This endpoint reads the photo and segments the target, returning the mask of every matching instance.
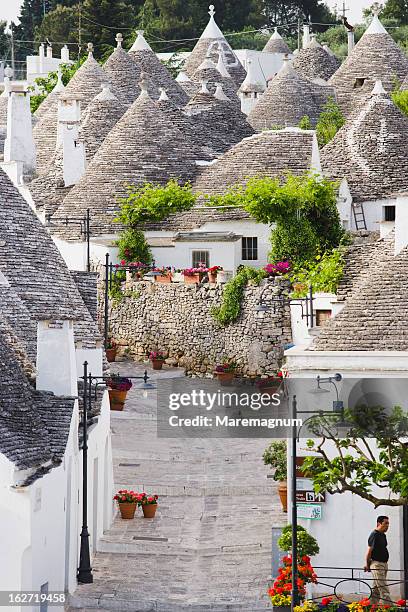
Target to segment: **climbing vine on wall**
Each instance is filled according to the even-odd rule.
[[[235,277],[226,283],[223,293],[222,304],[218,307],[213,308],[212,313],[213,318],[222,325],[225,325],[233,322],[238,318],[241,311],[241,305],[244,294],[245,288],[250,281],[253,284],[259,284],[261,280],[268,275],[263,269],[259,270],[248,267],[242,267]]]

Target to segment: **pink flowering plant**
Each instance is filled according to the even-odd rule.
[[[158,275],[165,276],[170,274],[172,270],[172,268],[170,267],[166,267],[162,266],[164,267],[154,267],[152,270],[152,271],[154,275]]]
[[[223,361],[223,363],[217,365],[215,369],[216,374],[217,373],[229,373],[234,372],[237,368],[237,364],[235,361],[227,359]]]
[[[280,276],[289,273],[291,270],[291,263],[288,261],[281,261],[274,264],[268,264],[268,265],[264,267],[264,269],[267,274],[271,276]]]
[[[158,351],[151,351],[149,354],[149,358],[151,361],[156,360],[160,361],[164,361],[166,358],[163,353],[162,353]]]
[[[122,503],[135,503],[139,504],[140,502],[140,494],[132,490],[131,490],[122,489],[117,492],[113,498],[113,500],[117,501],[119,504]]]
[[[192,276],[196,274],[204,274],[208,273],[209,269],[205,265],[205,263],[201,262],[200,261],[197,267],[188,268],[184,269],[184,275],[188,276]]]
[[[125,377],[122,377],[118,375],[112,374],[110,378],[106,380],[107,386],[111,389],[121,391],[129,391],[132,387],[132,383],[130,379]]]
[[[144,492],[140,494],[140,498],[139,505],[156,505],[159,498],[158,495],[154,494],[155,495],[149,495]]]

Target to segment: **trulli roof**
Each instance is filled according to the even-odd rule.
[[[407,75],[403,81],[402,82],[400,89],[403,91],[408,90],[408,73]]]
[[[394,104],[378,82],[370,98],[352,114],[344,126],[322,150],[321,155],[323,171],[329,177],[341,180],[346,176],[353,198],[357,201],[369,201],[390,197],[393,193],[408,188],[408,150],[406,144],[408,140],[408,119]]]
[[[189,98],[190,98],[196,93],[198,88],[196,84],[182,69],[176,78],[176,80],[186,93]]]
[[[137,37],[133,45],[129,51],[129,55],[136,64],[140,71],[146,73],[152,80],[157,88],[161,87],[165,88],[171,98],[179,106],[184,106],[188,101],[188,97],[185,91],[173,77],[148,44],[143,35],[143,30],[137,31]],[[154,98],[158,97],[158,94],[150,86],[149,90]]]
[[[185,62],[184,69],[187,74],[192,77],[194,73],[202,62],[208,57],[216,62],[219,52],[222,50],[224,62],[229,73],[235,82],[237,88],[240,86],[246,75],[245,70],[222,33],[215,21],[214,16],[214,6],[210,5],[209,9],[210,19],[200,38]]]
[[[381,79],[385,88],[389,92],[393,90],[396,80],[402,81],[408,74],[408,59],[382,25],[377,16],[374,16],[371,24],[345,61],[331,78],[330,82],[336,89],[339,103],[345,113],[350,113],[355,106],[355,97],[364,81],[368,82],[370,89],[374,86],[376,80]]]
[[[113,86],[119,94],[119,96],[124,103],[130,105],[134,102],[140,93],[139,83],[142,71],[139,65],[137,65],[129,55],[122,47],[122,36],[118,34],[116,38],[117,42],[117,47],[109,57],[103,66],[105,71],[109,77]]]
[[[179,131],[146,92],[144,83],[142,93],[110,132],[93,159],[80,181],[69,193],[52,219],[62,219],[66,216],[74,216],[83,215],[88,207],[91,212],[91,220],[94,234],[113,233],[117,232],[119,226],[113,222],[119,210],[118,199],[126,195],[126,184],[140,185],[148,182],[163,184],[172,178],[184,181],[191,180],[197,170],[187,137]],[[60,233],[68,237],[77,237],[78,230],[73,226],[62,229]]]
[[[316,124],[323,107],[330,97],[335,97],[335,92],[331,87],[319,85],[300,75],[293,67],[290,61],[286,59],[279,73],[269,82],[269,86],[248,115],[248,120],[255,130],[269,129],[279,127],[297,126],[302,118],[306,115],[310,118],[312,125]]]
[[[63,85],[62,78],[61,70],[59,70],[58,73],[57,83],[53,89],[46,97],[42,102],[37,109],[34,114],[38,122],[50,108],[54,108],[56,112],[58,108],[58,100],[61,93],[65,90],[65,86]]]
[[[303,76],[311,80],[318,78],[323,79],[327,81],[336,71],[339,67],[340,63],[334,55],[327,52],[317,40],[314,36],[308,45],[297,53],[293,61],[293,68]]]
[[[201,193],[212,195],[225,193],[229,187],[237,184],[244,185],[248,178],[260,176],[283,177],[287,171],[298,175],[310,170],[320,173],[320,164],[318,156],[318,148],[315,132],[302,130],[298,128],[289,128],[284,130],[265,131],[244,139],[233,147],[215,162],[203,168],[193,183],[194,190]]]
[[[191,79],[198,85],[203,81],[207,81],[207,87],[210,93],[214,94],[218,83],[221,84],[224,92],[231,102],[240,107],[240,100],[237,94],[237,88],[232,78],[226,76],[222,76],[214,62],[207,57],[200,65],[194,73]]]
[[[74,75],[65,88],[65,95],[74,94],[80,96],[81,100],[81,112],[83,112],[92,99],[99,93],[103,84],[109,82],[109,78],[103,69],[93,57],[92,51],[90,51],[87,59]],[[45,113],[41,119],[35,126],[33,132],[37,155],[37,173],[40,174],[46,171],[47,167],[51,161],[56,148],[58,116],[58,109],[52,107]]]
[[[253,134],[253,130],[243,112],[228,100],[219,99],[209,93],[205,83],[203,81],[202,88],[190,101],[184,110],[192,119],[194,123],[197,140],[201,145],[210,149],[219,154],[224,152],[244,138]],[[222,92],[222,87],[218,89]]]
[[[268,41],[263,49],[264,52],[275,53],[288,54],[292,53],[289,47],[282,37],[279,33],[277,27],[276,27],[274,32]]]

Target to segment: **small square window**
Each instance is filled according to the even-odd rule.
[[[384,213],[384,221],[392,222],[395,221],[396,212],[395,210],[395,206],[385,206],[383,207]]]
[[[324,325],[325,322],[330,319],[332,314],[331,310],[316,310],[316,326],[320,326]]]
[[[210,265],[209,251],[192,251],[192,267],[195,268],[200,266],[201,265],[206,266],[204,267],[209,267]]]
[[[354,85],[354,89],[359,89],[363,87],[366,80],[366,78],[365,78],[360,77],[356,78]]]
[[[258,241],[257,237],[242,237],[242,260],[251,261],[258,259]]]

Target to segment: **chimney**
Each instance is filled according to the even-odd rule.
[[[53,56],[52,51],[52,47],[51,45],[47,45],[47,58],[52,58]]]
[[[69,63],[70,61],[69,53],[69,49],[67,45],[64,45],[61,50],[61,57],[62,63]]]
[[[58,119],[57,142],[57,149],[62,145],[63,155],[63,169],[64,185],[68,186],[76,184],[85,172],[85,154],[84,143],[79,141],[80,114],[80,99],[76,96],[65,96],[62,94],[59,99],[58,104]]]
[[[355,38],[354,31],[347,30],[349,31],[347,32],[348,38],[348,55],[350,55],[353,50],[355,46]]]
[[[39,52],[38,50],[39,56],[39,67],[38,69],[39,73],[43,73],[44,71],[44,64],[45,52],[44,45],[42,42],[39,47]]]
[[[8,99],[7,120],[7,134],[4,147],[4,162],[21,162],[23,166],[23,172],[28,174],[34,172],[36,165],[36,156],[33,136],[29,94],[25,92],[11,92]]]
[[[395,216],[395,255],[398,255],[404,248],[408,246],[408,192],[398,194],[396,201]]]
[[[302,44],[303,48],[306,48],[309,44],[311,42],[310,29],[310,25],[305,24],[303,27],[303,39]]]
[[[57,395],[77,396],[77,374],[73,322],[74,321],[48,320],[38,322],[37,331],[37,358],[36,365],[37,373],[36,386],[37,390],[51,391]]]

